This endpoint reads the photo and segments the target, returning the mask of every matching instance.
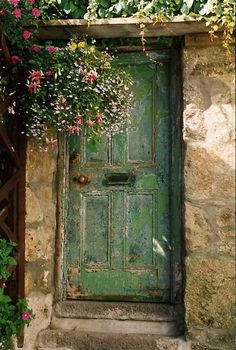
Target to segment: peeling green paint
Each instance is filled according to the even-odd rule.
[[[111,138],[104,137],[102,141],[97,143],[81,138],[71,137],[69,145],[70,158],[69,177],[70,175],[68,230],[67,265],[67,297],[72,298],[80,297],[85,298],[123,300],[149,300],[170,301],[171,295],[171,243],[170,220],[170,163],[171,141],[170,82],[170,56],[162,54],[160,56],[161,64],[152,63],[142,54],[122,54],[119,61],[134,77],[134,88],[135,100],[133,112],[133,126],[129,131]],[[129,185],[109,185],[104,180],[109,173],[131,174],[135,175],[135,182]],[[82,185],[74,182],[73,178],[82,174],[89,178],[88,185]]]

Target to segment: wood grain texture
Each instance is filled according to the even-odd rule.
[[[77,36],[87,35],[94,38],[118,38],[139,37],[141,32],[140,25],[141,22],[137,19],[132,17],[127,18],[97,19],[92,21],[82,20],[51,20],[40,24],[39,29],[39,35],[41,39],[70,39],[73,34],[79,35]],[[177,16],[170,21],[156,22],[146,19],[141,21],[145,26],[145,37],[170,36],[177,36],[184,35],[188,33],[207,33],[209,30],[204,21],[197,21],[190,17]]]

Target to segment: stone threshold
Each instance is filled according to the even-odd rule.
[[[183,312],[179,305],[166,304],[142,302],[119,302],[97,301],[77,301],[72,300],[68,301],[62,301],[54,305],[54,316],[57,318],[101,319],[120,320],[148,321],[165,322],[171,322],[183,319]]]
[[[153,334],[161,336],[177,336],[179,332],[176,322],[161,322],[139,321],[123,321],[119,320],[91,319],[70,319],[72,318],[65,319],[53,318],[51,322],[50,329],[58,329],[71,331],[71,330],[83,332],[90,332],[103,333],[105,329],[107,333],[124,334]]]
[[[183,313],[176,306],[168,304],[147,303],[129,302],[86,301],[65,301],[57,303],[54,307],[54,311],[50,326],[51,330],[62,330],[71,331],[75,330],[81,332],[92,332],[103,333],[106,329],[106,333],[125,334],[145,334],[163,336],[178,336],[184,333]]]
[[[38,338],[37,350],[110,350],[181,350],[191,350],[191,344],[183,339],[182,338],[166,337],[161,337],[150,335],[123,334],[105,333],[95,333],[97,332],[90,333],[74,331],[56,330],[47,330],[41,332]]]

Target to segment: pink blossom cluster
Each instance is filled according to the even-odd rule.
[[[28,73],[30,73],[29,76],[30,81],[28,81],[28,84],[27,84],[29,92],[32,93],[34,92],[35,93],[37,89],[41,87],[41,80],[43,76],[43,72],[40,70],[37,71],[33,70]]]
[[[97,79],[98,75],[96,71],[91,72],[87,72],[85,69],[83,72],[82,70],[82,76],[83,74],[86,83],[91,84],[92,84],[95,79]]]
[[[22,314],[22,320],[26,321],[30,320],[30,313],[28,311],[24,311]]]
[[[67,131],[69,134],[73,134],[75,133],[79,134],[81,130],[82,119],[82,115],[78,114],[75,118],[74,121],[75,125],[70,125],[67,127]],[[99,123],[102,122],[103,116],[103,115],[99,113],[95,116],[94,120],[90,119],[86,120],[86,122],[87,126],[91,129],[93,129],[95,123]]]
[[[19,19],[23,16],[23,12],[24,12],[23,8],[21,5],[21,0],[8,0],[9,4],[14,8],[11,11],[12,15],[17,19]],[[32,7],[29,8],[32,18],[36,18],[40,17],[40,10],[36,7],[34,7],[35,1],[36,0],[27,0],[28,3],[32,4]],[[22,38],[27,41],[31,39],[32,37],[32,32],[29,30],[24,29],[22,32]],[[20,57],[17,55],[12,55],[11,60],[12,64],[16,64],[21,61]],[[2,9],[1,11],[0,9],[0,16],[4,16],[8,13],[6,9]],[[32,50],[36,52],[36,44],[35,47],[32,46]]]

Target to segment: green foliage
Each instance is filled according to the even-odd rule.
[[[56,18],[65,16],[64,11],[63,13],[63,8],[60,8],[58,5],[57,0],[38,0],[37,3],[41,11],[42,17],[42,19],[46,20],[51,19],[56,19]]]
[[[221,29],[225,30],[224,31],[224,35],[223,44],[226,49],[233,40],[233,33],[235,29],[235,0],[225,0],[221,1],[214,1],[210,14],[208,13],[209,9],[207,8],[203,9],[200,14],[207,20],[207,25],[210,26],[210,34],[214,35],[214,33]]]
[[[12,242],[10,242],[4,239],[0,239],[0,281],[3,280],[7,280],[11,273],[9,270],[9,266],[12,265],[16,265],[16,261],[11,255],[14,248],[16,244]]]
[[[0,349],[7,350],[11,350],[13,346],[12,345],[12,337],[18,334],[21,330],[26,324],[28,326],[34,317],[32,310],[28,306],[27,299],[21,299],[14,305],[10,297],[4,294],[4,290],[0,287]]]
[[[28,307],[28,303],[26,299],[20,299],[15,305],[9,296],[4,293],[4,288],[0,288],[0,350],[13,350],[12,337],[18,334],[22,328],[26,325],[28,326],[34,317],[32,310]],[[10,276],[9,266],[16,265],[16,260],[12,256],[13,248],[17,245],[4,239],[0,239],[0,280],[6,281]]]
[[[35,19],[32,13],[32,10],[34,5],[28,1],[25,0],[21,2],[19,8],[10,4],[9,0],[0,0],[0,12],[1,10],[0,19],[0,30],[5,36],[10,43],[11,41],[12,49],[17,48],[18,54],[23,50],[29,47],[32,42],[36,33],[34,30],[37,26]],[[22,34],[25,29],[25,22],[32,28],[33,28],[31,32],[31,36],[29,40],[23,40]],[[19,10],[21,11],[18,15],[14,15],[14,11]],[[49,6],[47,10],[49,11]]]

